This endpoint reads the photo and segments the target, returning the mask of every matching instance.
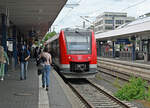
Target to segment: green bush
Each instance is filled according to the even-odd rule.
[[[148,88],[147,96],[147,100],[150,101],[150,85]]]
[[[137,78],[133,77],[128,81],[130,82],[126,84],[120,89],[115,93],[115,96],[121,100],[128,100],[126,101],[137,99],[145,99],[147,95],[146,93],[146,89],[145,87],[147,84],[148,83],[141,78]]]

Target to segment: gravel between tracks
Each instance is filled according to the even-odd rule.
[[[96,76],[95,78],[89,79],[92,81],[102,86],[113,94],[119,89],[115,86],[115,83],[120,82],[118,83],[120,87],[121,86],[124,84],[125,84],[125,82],[120,80],[113,77],[99,72]],[[135,102],[136,101],[132,101],[129,103],[133,104],[139,108],[149,108],[147,107],[143,107],[145,106],[141,103]]]

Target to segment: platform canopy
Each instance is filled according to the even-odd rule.
[[[97,40],[110,39],[121,38],[129,36],[127,37],[129,37],[134,35],[146,33],[150,33],[150,17],[146,17],[148,18],[144,18],[136,20],[130,23],[125,25],[125,26],[120,27],[117,29],[110,31],[97,34],[96,33],[96,38]]]
[[[19,28],[22,32],[26,32],[30,30],[34,30],[43,34],[44,33],[45,33],[52,24],[65,4],[66,4],[67,0],[0,0],[0,14],[3,13],[4,13],[8,16],[9,20]]]

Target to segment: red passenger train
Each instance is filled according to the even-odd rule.
[[[77,29],[63,29],[65,30],[61,30],[60,34],[53,37],[49,39],[46,43],[51,53],[53,62],[59,69],[61,74],[67,78],[90,78],[94,77],[97,72],[97,55],[96,42],[95,37],[93,32],[89,30]]]

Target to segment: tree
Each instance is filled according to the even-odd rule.
[[[44,42],[48,40],[50,38],[56,35],[56,32],[54,30],[53,32],[47,33],[44,37]]]
[[[50,38],[56,35],[56,32],[54,30],[53,32],[47,33],[44,37],[40,43],[41,45],[42,43],[42,47],[44,43]]]

